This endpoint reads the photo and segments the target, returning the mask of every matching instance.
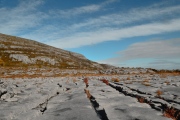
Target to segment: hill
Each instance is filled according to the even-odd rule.
[[[6,77],[10,78],[17,77],[21,78],[24,77],[50,77],[50,76],[54,77],[72,75],[77,75],[98,74],[114,75],[119,74],[140,74],[149,73],[160,72],[158,71],[153,69],[147,68],[149,69],[141,68],[123,68],[115,67],[110,65],[102,64],[89,60],[84,56],[78,53],[73,52],[50,46],[36,41],[8,35],[2,34],[0,32],[0,77]]]
[[[95,62],[89,60],[82,55],[77,53],[72,52],[57,48],[40,43],[35,41],[22,38],[3,34],[0,34],[0,65],[6,67],[48,67],[59,68],[63,68],[68,69],[66,68],[83,69],[103,69],[103,66]]]

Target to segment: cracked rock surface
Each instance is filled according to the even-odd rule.
[[[19,79],[2,79],[0,82],[0,120],[67,120],[125,120],[170,120],[172,119],[179,120],[179,114],[178,112],[180,107],[179,100],[179,77],[170,77],[161,79],[157,77],[155,81],[153,77],[148,83],[152,86],[145,86],[142,79],[131,76],[130,80],[123,81],[127,76],[115,76],[121,80],[122,81],[117,82],[112,82],[112,76],[89,76],[88,78],[80,77],[49,77],[45,78]],[[156,91],[160,89],[163,91],[161,94]],[[169,80],[168,84],[163,84]]]

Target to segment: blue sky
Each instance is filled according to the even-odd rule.
[[[180,69],[180,0],[0,0],[0,33],[18,36],[38,41],[49,45],[83,54],[85,56],[89,59],[97,62],[109,64],[122,67],[149,67],[159,69]]]

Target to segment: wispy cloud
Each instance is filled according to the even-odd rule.
[[[96,12],[100,10],[105,7],[105,6],[109,4],[118,1],[116,0],[108,0],[99,4],[93,4],[84,6],[76,7],[71,9],[63,10],[57,10],[49,12],[52,14],[56,14],[56,16],[59,16],[61,18],[68,18],[79,15],[87,13],[91,13]]]
[[[131,24],[132,24],[135,22],[142,22],[142,21],[146,23],[150,22],[151,20],[156,21],[165,22],[169,21],[172,15],[173,14],[180,13],[180,5],[163,7],[159,7],[158,5],[155,6],[154,5],[147,7],[135,8],[125,12],[119,12],[112,14],[107,15],[103,15],[97,18],[89,19],[88,18],[85,22],[74,24],[68,28],[81,29],[87,28],[91,29],[96,28],[94,29],[105,27],[112,27],[117,28],[117,26],[120,27],[125,26]]]
[[[163,68],[168,69],[180,68],[180,62],[176,60],[180,60],[180,37],[179,39],[163,40],[152,40],[152,41],[136,43],[131,45],[125,50],[118,52],[118,57],[100,61],[99,62],[116,65],[118,65],[121,63],[126,62],[130,60],[143,59],[154,59],[145,66],[144,67]],[[171,65],[171,68],[170,67]]]
[[[45,43],[58,47],[63,48],[74,48],[86,45],[91,45],[92,43],[94,44],[106,41],[116,40],[120,40],[124,38],[139,36],[143,36],[162,33],[175,31],[179,30],[178,26],[180,25],[178,24],[179,20],[178,15],[175,18],[172,14],[180,14],[180,5],[175,5],[171,6],[161,7],[162,2],[160,5],[156,4],[148,7],[144,7],[132,9],[128,11],[127,12],[127,13],[118,12],[114,14],[103,15],[97,18],[89,19],[85,20],[84,22],[80,21],[79,23],[72,24],[65,26],[54,32],[55,35],[54,38],[47,40],[47,39],[44,41],[50,41]],[[52,33],[48,34],[44,35],[46,36],[51,36]],[[134,23],[140,24],[138,25],[134,25]],[[39,36],[36,32],[35,36]],[[139,31],[136,30],[139,29]]]
[[[84,6],[71,9],[65,10],[61,10],[54,12],[55,11],[51,11],[51,13],[59,14],[57,15],[61,17],[67,18],[78,15],[86,13],[91,13],[99,10],[101,7],[100,5],[87,5],[89,6]]]
[[[109,4],[118,1],[116,0],[108,0],[99,4],[93,4],[74,8],[65,10],[57,10],[49,9],[46,13],[42,11],[40,11],[39,7],[40,7],[46,2],[42,0],[19,0],[19,1],[18,5],[10,8],[5,7],[1,8],[0,9],[0,17],[1,15],[0,22],[0,32],[2,33],[14,35],[21,35],[22,37],[33,36],[34,36],[35,40],[40,40],[38,36],[46,36],[52,34],[58,34],[63,35],[59,32],[63,30],[62,29],[61,27],[59,29],[51,30],[58,27],[57,26],[70,26],[67,24],[55,24],[50,22],[45,24],[44,25],[44,21],[51,21],[53,18],[53,21],[59,21],[60,17],[62,20],[62,16],[69,17],[80,15],[82,14],[96,12],[100,10],[104,7]],[[45,34],[43,34],[47,32],[44,30],[53,31],[53,33]],[[63,36],[55,36],[53,39],[62,37]],[[47,29],[42,29],[45,27]],[[40,34],[37,34],[37,30],[38,32]],[[52,27],[47,27],[47,26],[51,26]]]
[[[92,4],[78,7],[66,10],[62,10],[56,11],[52,9],[45,13],[37,9],[46,1],[40,0],[20,0],[20,4],[13,8],[0,8],[0,16],[4,16],[0,18],[0,32],[13,35],[17,35],[23,37],[36,40],[42,42],[46,42],[47,44],[62,48],[74,48],[82,46],[94,44],[106,41],[118,40],[122,40],[124,38],[128,38],[138,36],[145,36],[169,32],[176,31],[180,30],[180,18],[177,17],[180,15],[180,5],[168,5],[164,7],[160,4],[152,5],[148,7],[133,8],[125,12],[118,11],[114,13],[105,15],[101,14],[101,10],[106,8],[106,6],[117,1],[118,0],[108,0],[104,2],[97,4]],[[96,18],[86,17],[88,18],[83,20],[79,19],[75,24],[65,18],[54,18],[53,14],[63,14],[67,16],[78,16],[85,13],[91,13],[93,12],[99,12],[100,16]],[[59,21],[54,23],[53,21]],[[43,22],[46,21],[46,23]]]
[[[174,40],[164,40],[154,41],[138,43],[132,45],[126,50],[125,50],[118,53],[122,56],[121,60],[129,60],[139,58],[179,58],[180,56],[180,39],[176,39]]]
[[[107,41],[115,41],[122,40],[125,38],[132,38],[138,36],[148,36],[158,34],[168,33],[169,32],[180,31],[180,4],[170,4],[166,1],[148,6],[134,8],[123,11],[116,9],[118,11],[108,11],[108,8],[114,3],[121,0],[107,0],[98,4],[88,4],[84,6],[77,6],[73,8],[65,9],[61,9],[57,10],[51,9],[46,10],[46,12],[39,9],[47,2],[43,0],[19,0],[19,5],[12,7],[4,7],[0,8],[0,32],[2,33],[14,35],[31,39],[46,43],[53,46],[63,48],[75,48],[88,45],[95,44]],[[148,66],[162,66],[166,64],[173,66],[180,63],[171,59],[171,58],[179,60],[180,52],[179,39],[176,40],[162,40],[138,43],[132,45],[127,49],[119,52],[117,58],[113,58],[106,60],[100,61],[115,65],[122,64],[127,64],[124,61],[134,60],[139,58],[146,59],[152,58],[157,60],[149,62]],[[74,23],[70,18],[77,18]],[[87,17],[83,17],[84,14]],[[106,10],[109,12],[104,12]],[[162,60],[166,59],[166,61]]]
[[[122,40],[123,38],[127,38],[139,36],[145,36],[149,35],[158,34],[169,32],[176,31],[180,30],[180,19],[174,19],[176,20],[172,20],[167,23],[153,23],[142,25],[125,28],[119,29],[115,29],[109,28],[105,29],[101,29],[97,31],[91,32],[82,32],[77,34],[70,37],[66,37],[59,40],[51,41],[47,44],[49,44],[53,46],[64,48],[69,48],[78,47],[86,45],[94,44],[106,41]]]
[[[16,35],[20,32],[22,32],[28,30],[30,28],[36,27],[42,20],[45,16],[42,12],[37,12],[37,7],[43,3],[42,0],[35,0],[27,1],[29,0],[22,1],[20,0],[20,1],[19,5],[13,8],[1,8],[0,11],[0,17],[1,15],[0,22],[0,32],[8,34]],[[42,17],[39,17],[40,16]]]

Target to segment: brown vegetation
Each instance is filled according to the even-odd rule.
[[[172,118],[174,120],[179,120],[180,118],[180,111],[175,109],[172,107],[173,108],[169,108],[165,109],[165,110],[163,114],[165,117]]]
[[[159,98],[163,93],[161,90],[157,90],[156,93]]]
[[[90,99],[92,95],[90,94],[89,90],[85,89],[84,90],[86,94],[88,99],[89,98]]]
[[[88,84],[88,78],[84,78],[84,82],[86,85],[86,89],[89,85]]]
[[[170,82],[169,81],[165,81],[166,84],[169,85],[170,85]]]
[[[1,59],[0,60],[0,66],[5,66],[5,62]]]
[[[149,80],[145,79],[147,80],[143,80],[141,84],[145,85],[146,86],[151,86],[151,83],[150,85]]]
[[[111,81],[114,82],[120,82],[119,78],[112,78]]]
[[[109,85],[109,81],[105,79],[101,79],[101,81],[107,85]]]
[[[145,99],[142,97],[138,97],[137,100],[138,98],[138,102],[143,103],[144,103]]]

